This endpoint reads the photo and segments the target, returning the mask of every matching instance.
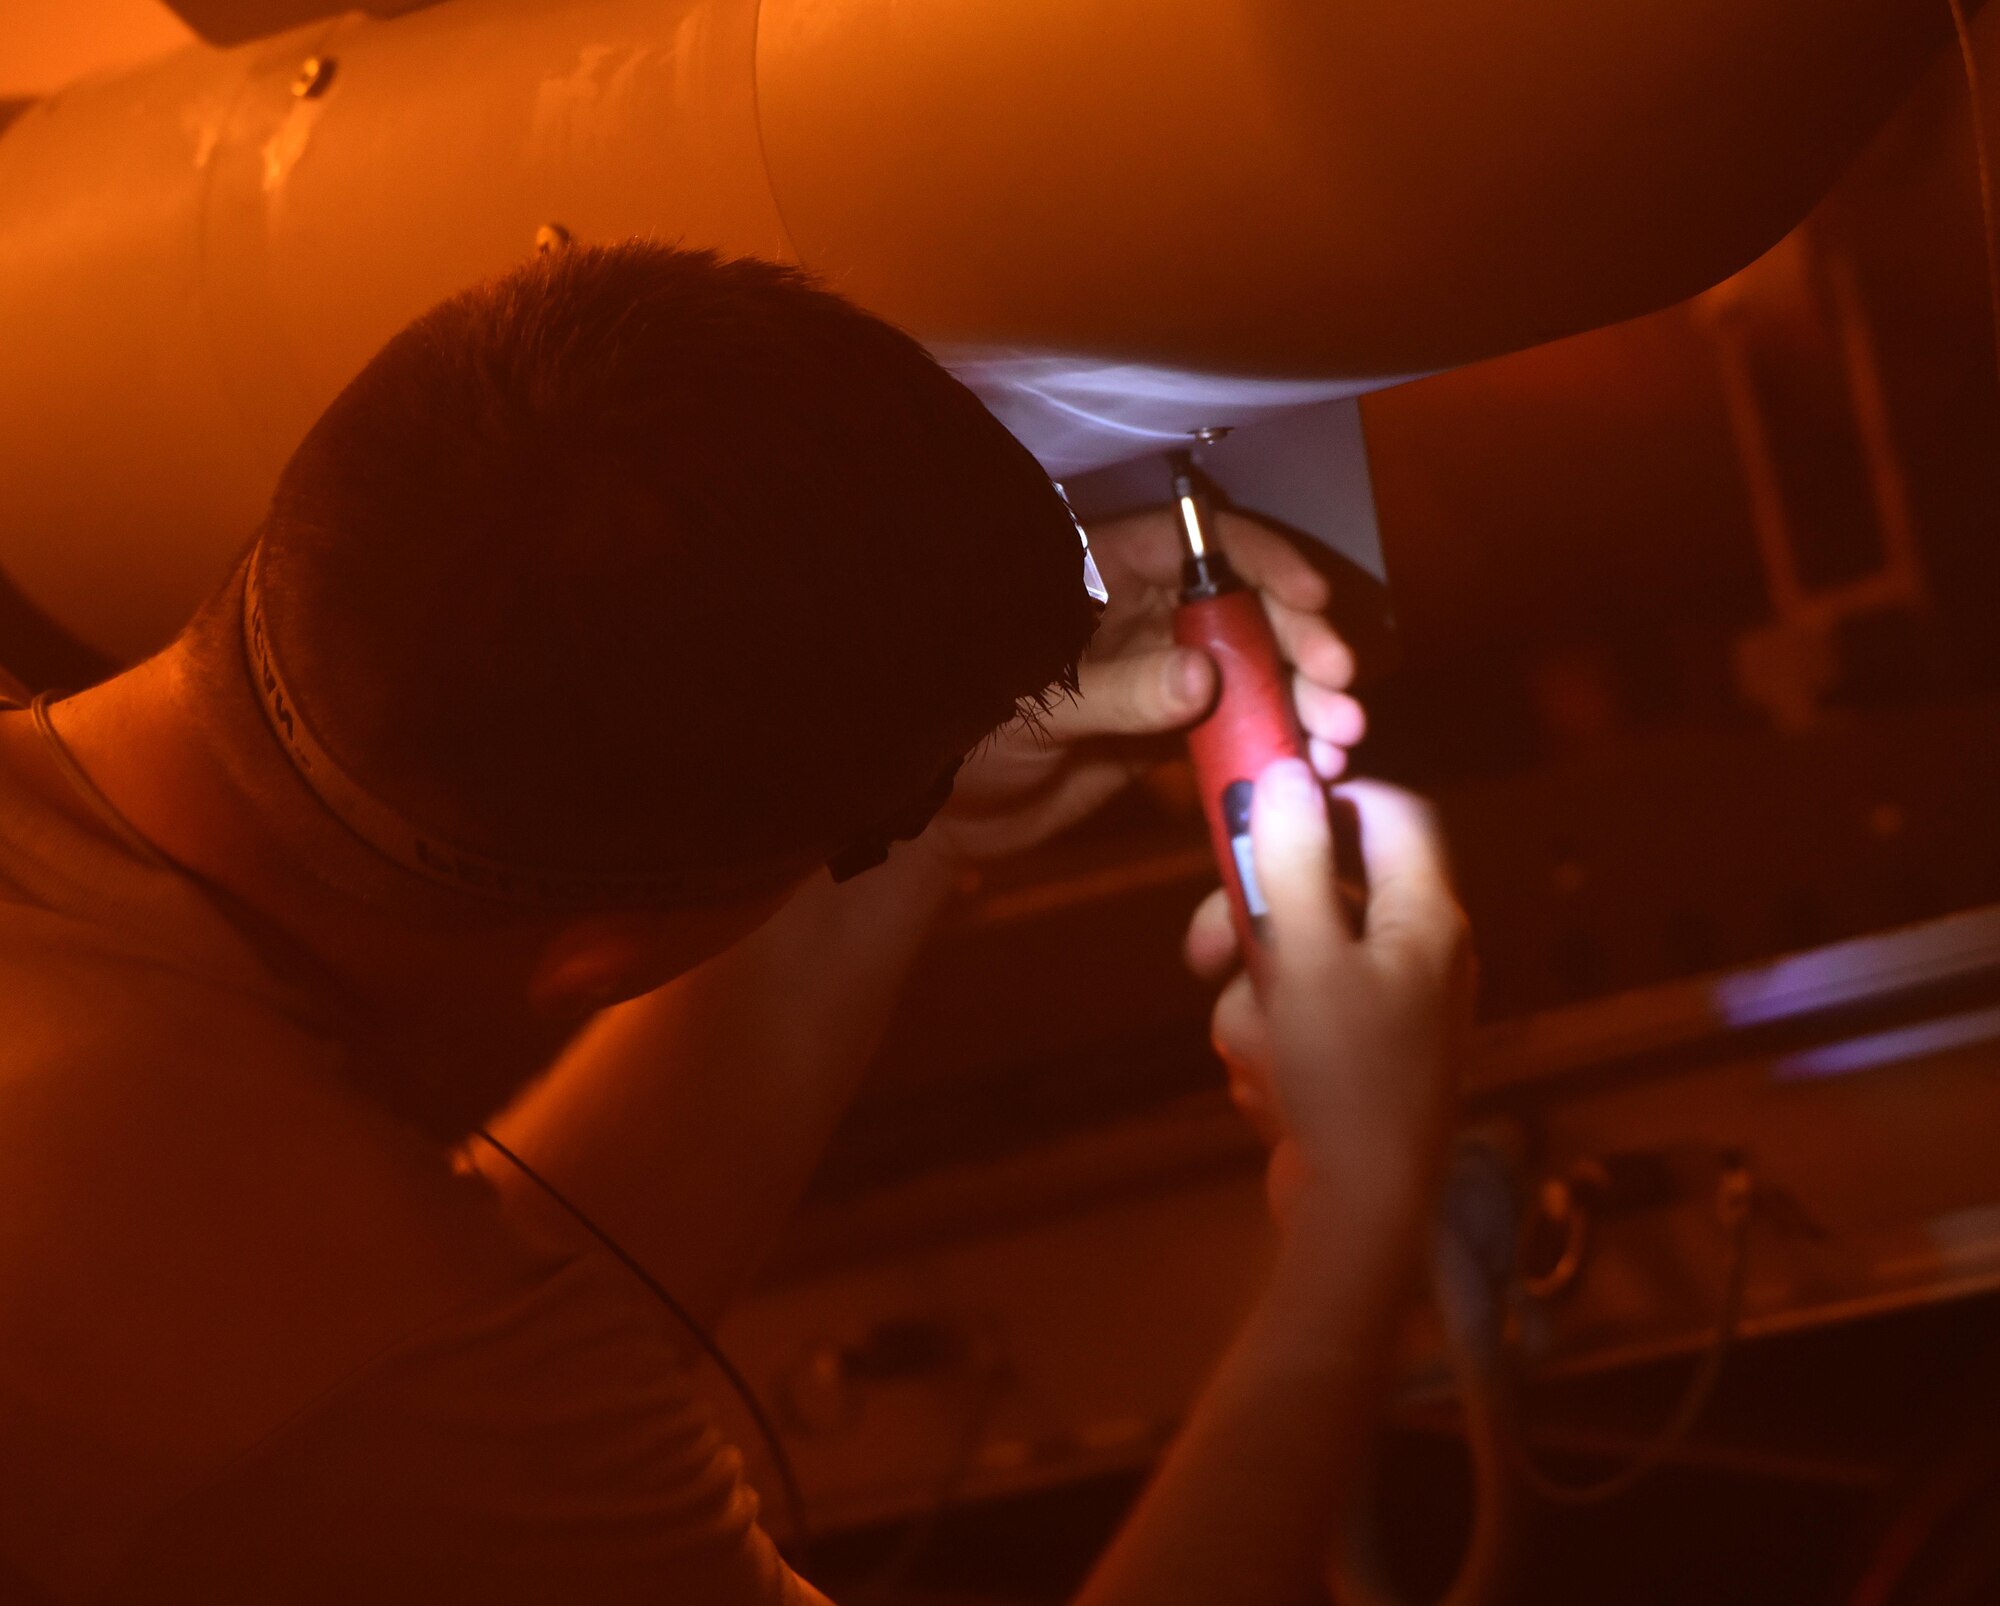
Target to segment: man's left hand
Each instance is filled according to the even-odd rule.
[[[1198,721],[1214,703],[1216,668],[1205,652],[1173,645],[1172,616],[1179,592],[1182,543],[1170,511],[1157,510],[1094,526],[1089,538],[1111,600],[1080,670],[1080,695],[1057,703],[1045,718],[1004,728],[965,763],[949,803],[927,835],[961,864],[997,858],[1037,845],[1088,815],[1141,773],[1174,751],[1173,735]],[[1219,517],[1219,541],[1242,581],[1259,592],[1280,648],[1293,668],[1293,696],[1313,767],[1327,781],[1339,776],[1365,725],[1360,705],[1345,693],[1354,673],[1353,655],[1322,615],[1329,600],[1328,583],[1285,538],[1253,519],[1225,512]]]

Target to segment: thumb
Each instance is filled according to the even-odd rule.
[[[1332,831],[1324,788],[1303,760],[1286,758],[1270,764],[1258,779],[1252,810],[1253,863],[1268,912],[1273,957],[1283,970],[1328,954],[1350,941],[1337,899]]]
[[[1153,734],[1182,728],[1199,718],[1215,697],[1216,679],[1213,662],[1198,649],[1179,647],[1085,661],[1080,670],[1078,697],[1059,702],[1044,721],[1045,732],[1061,741],[1088,737]]]

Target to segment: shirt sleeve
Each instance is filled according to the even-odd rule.
[[[609,1261],[582,1255],[514,1294],[482,1300],[394,1348],[308,1404],[225,1471],[179,1501],[132,1546],[100,1601],[109,1606],[211,1606],[220,1601],[267,1601],[306,1606],[462,1601],[488,1606],[562,1602],[567,1606],[822,1606],[823,1598],[792,1574],[761,1527],[738,1452],[724,1441],[688,1392],[669,1330]]]

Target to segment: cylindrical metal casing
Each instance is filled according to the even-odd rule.
[[[320,410],[390,334],[434,301],[528,256],[545,224],[587,241],[647,234],[782,260],[794,258],[765,179],[756,121],[753,0],[487,0],[446,5],[380,23],[351,16],[229,50],[195,47],[128,75],[77,85],[28,110],[0,138],[0,567],[45,612],[119,658],[160,644],[217,580],[260,516],[280,466]],[[306,61],[322,63],[316,92],[295,93]]]
[[[389,334],[437,298],[518,261],[551,224],[583,242],[641,234],[803,263],[945,356],[1059,474],[1154,451],[1202,425],[1230,424],[1638,312],[1702,287],[1789,227],[1910,81],[1943,24],[1929,0],[1632,0],[1616,6],[1561,0],[933,0],[450,0],[383,21],[350,14],[226,51],[198,45],[140,69],[64,89],[0,128],[0,569],[55,620],[121,659],[159,645],[216,580],[260,513],[282,460],[326,402]]]

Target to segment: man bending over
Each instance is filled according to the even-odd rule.
[[[870,1051],[924,926],[965,864],[1032,844],[1098,805],[1213,696],[1213,665],[1167,644],[1176,557],[1165,524],[1142,520],[1099,533],[1112,600],[1099,628],[1075,526],[1035,461],[912,341],[781,268],[635,244],[564,252],[438,306],[393,339],[331,405],[285,468],[267,517],[226,583],[168,650],[85,694],[0,717],[0,1597],[114,1603],[815,1602],[761,1532],[737,1460],[681,1391],[677,1333],[624,1268],[568,1233],[517,1179],[453,1161],[486,1121],[585,1201],[703,1319],[719,1311],[783,1216]],[[1215,1021],[1241,1100],[1271,1140],[1281,1242],[1264,1292],[1083,1599],[1091,1606],[1248,1606],[1310,1598],[1363,1434],[1446,1126],[1463,931],[1422,812],[1390,790],[1358,786],[1374,894],[1366,940],[1350,938],[1334,904],[1323,789],[1361,729],[1319,577],[1271,533],[1236,520],[1224,532],[1292,656],[1316,765],[1280,764],[1261,780],[1253,829],[1276,941],[1268,986],[1228,985]],[[1190,932],[1190,960],[1219,977],[1236,963],[1215,901]]]

